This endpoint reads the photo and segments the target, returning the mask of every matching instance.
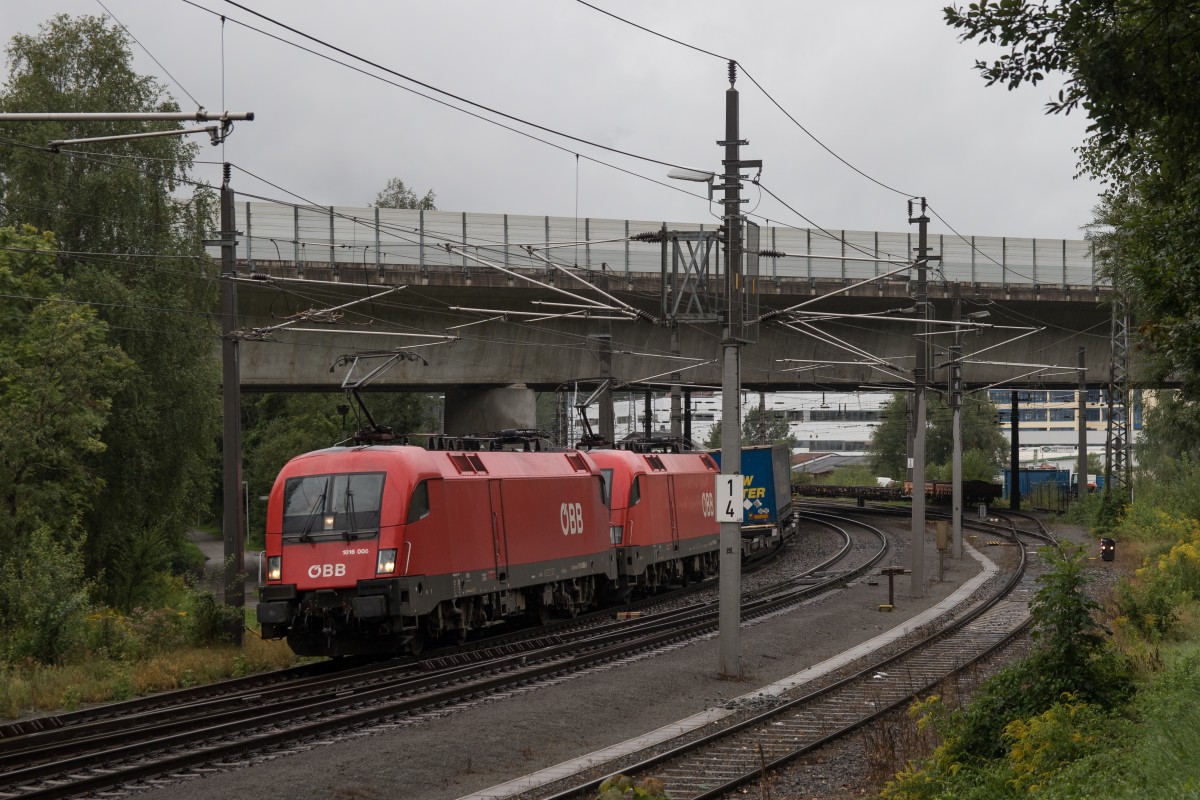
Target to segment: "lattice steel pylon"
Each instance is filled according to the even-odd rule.
[[[1114,489],[1121,492],[1128,500],[1132,489],[1132,436],[1129,371],[1129,338],[1130,320],[1128,308],[1123,298],[1118,295],[1114,299],[1112,309],[1110,347],[1111,352],[1109,414],[1107,433],[1110,468]]]
[[[662,235],[668,244],[663,253],[662,316],[670,323],[721,322],[728,303],[738,304],[734,318],[740,322],[730,335],[744,343],[754,343],[758,339],[760,234],[758,224],[743,219],[742,268],[736,281],[730,281],[727,270],[723,271],[719,248],[724,236],[724,230],[695,232],[663,231]]]
[[[663,235],[668,245],[663,254],[666,260],[669,249],[670,261],[663,264],[662,305],[662,317],[672,323],[681,321],[696,322],[715,322],[720,320],[722,308],[719,247],[721,236],[720,231],[682,232],[664,230]]]

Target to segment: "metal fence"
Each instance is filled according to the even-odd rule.
[[[661,245],[628,241],[632,234],[662,231],[713,231],[717,225],[673,222],[349,207],[293,205],[242,200],[237,205],[238,259],[291,262],[302,274],[306,264],[370,266],[405,264],[419,267],[422,272],[487,268],[476,259],[507,268],[546,268],[545,262],[530,252],[529,248],[561,265],[630,274],[661,272]],[[1083,240],[941,235],[931,235],[929,244],[943,257],[930,279],[970,283],[1093,287],[1103,282],[1096,274],[1093,243]],[[859,280],[886,273],[911,260],[916,233],[810,229],[768,225],[759,228],[760,246],[785,255],[763,260],[759,282],[790,278]]]
[[[1066,512],[1070,505],[1072,499],[1070,486],[1054,482],[1045,482],[1032,487],[1031,505],[1033,510],[1046,511],[1061,514]]]

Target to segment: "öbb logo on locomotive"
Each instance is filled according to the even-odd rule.
[[[346,573],[346,565],[341,563],[335,564],[323,563],[325,564],[314,564],[310,566],[307,572],[308,576],[313,579],[324,577],[344,577]]]
[[[582,535],[584,531],[584,518],[581,503],[564,503],[560,505],[560,524],[562,529],[563,535]]]

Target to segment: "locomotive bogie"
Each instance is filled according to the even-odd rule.
[[[508,620],[532,617],[543,622],[555,617],[572,617],[596,607],[603,576],[587,575],[519,589],[507,589],[434,602],[427,611],[418,615],[388,614],[386,598],[381,595],[356,596],[346,592],[320,591],[306,594],[294,607],[294,615],[279,622],[263,622],[263,638],[280,638],[286,634],[293,650],[301,655],[348,655],[373,652],[401,652],[413,642],[461,642],[471,633]],[[437,596],[437,589],[431,588],[425,594]]]

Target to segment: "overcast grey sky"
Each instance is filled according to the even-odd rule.
[[[741,62],[767,91],[821,142],[860,170],[903,194],[884,189],[839,162],[783,115],[746,77],[739,78],[745,158],[764,160],[762,183],[817,225],[831,229],[908,230],[904,193],[923,195],[950,225],[963,234],[1079,238],[1097,200],[1098,186],[1073,176],[1086,119],[1043,114],[1057,83],[1013,91],[986,86],[971,65],[997,51],[959,42],[943,21],[942,2],[875,0],[716,3],[711,0],[595,0],[594,4],[657,31]],[[719,207],[582,158],[576,152],[664,182],[666,167],[620,156],[506,122],[566,149],[550,147],[249,30],[235,19],[292,41],[304,40],[221,0],[102,0],[107,7],[176,79],[172,80],[136,45],[138,71],[157,75],[186,111],[196,108],[188,93],[209,110],[254,111],[257,120],[239,124],[224,149],[224,158],[319,205],[367,205],[393,175],[420,192],[433,188],[440,210],[705,222]],[[549,128],[661,161],[719,171],[727,79],[725,62],[648,34],[570,0],[396,2],[392,0],[241,0],[243,5],[419,81]],[[30,33],[53,13],[104,15],[98,0],[0,0],[0,33]],[[750,186],[746,208],[775,221],[807,227],[807,222]],[[236,172],[235,189],[283,199],[281,192]],[[219,182],[219,166],[200,165],[199,177]],[[205,143],[200,158],[220,161],[222,151]],[[346,57],[305,41],[305,46],[347,62]],[[950,233],[937,219],[930,230]]]

